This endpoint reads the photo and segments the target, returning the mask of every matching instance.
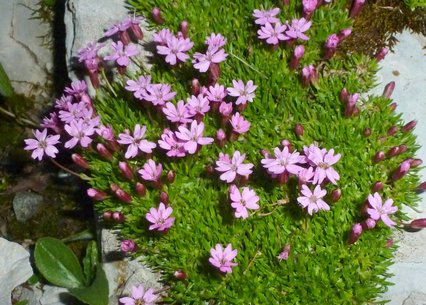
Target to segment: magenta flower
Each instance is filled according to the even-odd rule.
[[[380,219],[384,222],[383,223],[389,227],[393,227],[397,223],[390,219],[388,215],[393,214],[398,210],[398,207],[392,205],[394,200],[388,198],[382,205],[382,198],[377,192],[372,195],[368,195],[368,201],[371,207],[372,208],[367,208],[367,213],[369,214],[370,218],[376,221]]]
[[[86,46],[78,50],[78,58],[79,62],[83,62],[87,60],[90,60],[97,57],[98,56],[97,52],[105,45],[95,42],[89,42]]]
[[[130,60],[129,58],[138,54],[139,54],[139,51],[136,46],[132,44],[126,46],[125,47],[121,41],[117,41],[119,42],[114,42],[110,45],[113,49],[113,53],[110,55],[104,57],[105,60],[116,61],[117,64],[122,67],[126,67],[130,64]]]
[[[85,81],[83,80],[76,80],[71,83],[70,87],[66,87],[63,91],[67,94],[72,95],[78,99],[81,99],[82,95],[86,95],[87,93],[87,85]]]
[[[151,208],[149,213],[146,214],[146,219],[153,224],[149,226],[149,230],[153,230],[164,231],[170,228],[172,225],[175,219],[174,217],[170,217],[173,211],[173,207],[168,207],[166,208],[163,202],[160,202],[158,209],[154,208]]]
[[[207,92],[207,99],[212,102],[222,102],[226,96],[227,94],[223,85],[219,85],[217,82],[214,86],[210,86]]]
[[[276,22],[274,26],[270,23],[267,22],[264,26],[262,26],[257,32],[259,40],[260,39],[266,40],[266,43],[269,44],[274,45],[278,45],[280,41],[283,41],[291,39],[284,34],[284,33],[287,27],[279,22]]]
[[[56,112],[51,112],[49,115],[49,117],[44,117],[41,124],[40,123],[41,127],[45,128],[49,128],[53,130],[56,134],[59,134],[61,132],[61,128],[62,124],[60,121]]]
[[[313,167],[308,167],[310,168],[303,168],[299,171],[298,175],[298,179],[299,185],[302,185],[307,183],[311,183],[314,176],[314,172]]]
[[[133,92],[133,94],[137,99],[142,100],[146,94],[146,90],[149,85],[151,85],[151,76],[149,75],[147,76],[140,76],[138,80],[134,81],[135,80],[128,80],[126,83],[128,84],[125,87],[126,90]]]
[[[219,33],[218,34],[212,33],[211,35],[207,37],[205,42],[208,46],[209,49],[217,48],[221,48],[222,47],[225,45],[227,40]]]
[[[214,63],[217,64],[225,60],[228,55],[229,54],[226,54],[224,50],[220,48],[209,48],[206,52],[206,54],[196,52],[193,54],[193,58],[192,63],[194,64],[194,68],[200,71],[201,72],[206,72],[210,67],[210,65]]]
[[[104,34],[104,37],[110,37],[116,34],[116,33],[128,31],[126,30],[129,29],[131,25],[131,23],[125,20],[124,21],[120,21],[114,24],[107,29]]]
[[[75,147],[79,143],[84,148],[89,146],[92,141],[91,137],[95,132],[94,126],[89,125],[85,124],[83,120],[79,119],[78,121],[74,120],[69,123],[71,124],[66,124],[64,127],[66,131],[72,138],[64,144],[65,148],[71,148]]]
[[[141,176],[141,178],[147,181],[151,181],[156,182],[160,181],[162,173],[162,165],[160,162],[157,166],[154,160],[150,159],[149,159],[147,163],[144,164],[143,168],[138,171],[138,172]]]
[[[230,183],[234,181],[237,175],[243,176],[247,176],[251,174],[252,170],[251,169],[255,166],[251,163],[243,164],[246,154],[242,154],[238,151],[235,151],[233,155],[232,160],[229,160],[229,155],[224,155],[228,158],[220,158],[216,163],[216,170],[220,172],[224,172],[220,175],[220,180]]]
[[[184,157],[186,154],[184,147],[184,143],[179,141],[176,136],[175,133],[169,130],[165,130],[161,136],[161,138],[158,142],[159,146],[167,151],[166,155],[170,157]]]
[[[250,126],[251,125],[249,121],[245,120],[243,116],[239,115],[241,114],[237,112],[231,118],[230,122],[232,126],[234,132],[241,134],[245,133],[249,130]]]
[[[83,119],[87,118],[89,119],[91,118],[93,114],[93,110],[87,103],[83,102],[78,102],[80,103],[68,103],[66,109],[62,110],[59,111],[59,118],[65,123],[69,123],[74,120]]]
[[[208,137],[203,137],[204,127],[203,121],[198,124],[195,120],[192,121],[190,129],[189,129],[184,126],[181,126],[177,129],[180,130],[176,132],[176,137],[184,142],[184,148],[189,154],[193,154],[197,151],[198,145],[204,145],[211,144],[215,139]]]
[[[25,150],[33,150],[31,157],[34,159],[38,159],[40,162],[45,154],[51,158],[55,158],[57,153],[59,152],[57,148],[53,145],[60,143],[59,139],[61,135],[47,135],[47,129],[43,129],[41,132],[38,130],[33,130],[33,133],[36,139],[24,139],[26,145]]]
[[[285,245],[285,246],[282,251],[277,257],[279,261],[286,260],[288,259],[291,249],[291,245],[289,244]]]
[[[158,296],[154,294],[154,289],[150,288],[146,291],[143,285],[139,285],[137,286],[132,286],[131,291],[131,297],[123,297],[119,299],[119,302],[123,304],[124,305],[134,305],[139,304],[150,305],[154,305],[157,300],[158,300]]]
[[[126,253],[134,251],[136,248],[136,246],[133,240],[122,240],[120,244],[120,248],[122,252]]]
[[[246,104],[248,102],[252,102],[254,97],[255,97],[254,91],[256,90],[257,86],[258,85],[254,85],[252,80],[249,80],[246,85],[244,84],[242,80],[233,80],[232,83],[233,83],[233,87],[227,88],[227,90],[230,96],[238,97],[236,101],[236,105],[242,104]]]
[[[125,159],[129,159],[137,156],[140,151],[147,153],[152,153],[152,150],[156,147],[155,143],[145,140],[144,137],[146,130],[146,126],[142,126],[142,127],[138,124],[136,124],[134,129],[133,136],[132,136],[127,128],[124,133],[119,133],[117,142],[124,145],[129,145],[125,154]]]
[[[330,210],[330,208],[326,202],[321,199],[327,194],[326,190],[322,190],[320,186],[318,184],[315,188],[313,192],[305,185],[302,185],[302,189],[301,192],[303,196],[298,197],[297,200],[302,207],[308,209],[308,215],[312,215],[313,211],[315,213],[319,211],[320,210]]]
[[[288,29],[285,34],[289,37],[294,39],[298,39],[305,40],[305,41],[309,40],[309,37],[304,34],[310,27],[312,23],[304,18],[303,17],[300,19],[293,19],[290,26],[288,26]]]
[[[115,138],[113,130],[111,125],[106,126],[102,125],[100,127],[96,129],[96,133],[103,138],[103,139],[107,141],[111,141],[115,140]]]
[[[196,98],[193,94],[190,98],[187,99],[187,103],[189,112],[192,116],[199,115],[204,116],[210,109],[210,107],[208,99],[203,94],[199,94]]]
[[[216,244],[215,248],[210,249],[211,258],[210,256],[209,261],[214,267],[218,268],[221,272],[226,273],[232,273],[232,267],[239,265],[233,261],[237,255],[237,250],[233,250],[231,244],[228,244],[226,248],[224,250],[221,244]]]
[[[190,57],[185,53],[193,47],[193,42],[188,38],[184,39],[180,39],[173,36],[167,40],[166,45],[158,45],[157,50],[158,54],[164,55],[166,56],[165,61],[171,65],[175,65],[179,62],[184,62]]]
[[[290,153],[289,149],[286,145],[281,151],[277,146],[274,150],[275,158],[271,158],[269,157],[261,160],[263,167],[267,169],[269,173],[278,175],[287,172],[291,174],[298,175],[303,168],[297,164],[303,163],[303,158],[299,156],[299,152]]]
[[[318,148],[314,150],[312,155],[311,153],[308,157],[310,164],[316,166],[313,180],[313,184],[320,184],[327,178],[331,183],[336,185],[337,183],[336,181],[340,179],[339,174],[333,169],[332,165],[336,163],[340,160],[341,156],[340,154],[334,155],[334,149],[330,149],[328,152],[324,149],[321,150]]]
[[[275,16],[280,13],[280,9],[278,8],[273,8],[270,10],[266,10],[264,11],[255,9],[253,12],[252,16],[256,17],[255,23],[259,25],[264,25],[267,23],[276,23],[280,21]]]
[[[172,102],[167,102],[165,106],[162,110],[168,120],[174,123],[178,123],[185,124],[194,120],[192,119],[193,115],[190,112],[189,106],[185,104],[183,100],[179,100],[176,106]]]
[[[248,217],[248,213],[247,209],[254,210],[260,209],[258,203],[259,199],[255,192],[247,187],[243,187],[242,192],[234,185],[230,189],[230,193],[231,205],[235,210],[235,218],[241,218],[245,219]]]
[[[168,28],[160,30],[157,34],[156,32],[153,36],[154,43],[155,42],[161,45],[166,45],[167,43],[173,36],[172,32],[171,32]]]
[[[165,104],[166,102],[174,98],[176,94],[176,92],[171,91],[171,86],[167,84],[151,84],[153,85],[148,85],[146,88],[146,94],[143,96],[145,100],[152,102],[153,105],[157,106],[157,105],[161,106]]]
[[[219,112],[222,116],[227,117],[232,113],[233,109],[232,103],[231,102],[227,103],[222,101],[219,107]]]

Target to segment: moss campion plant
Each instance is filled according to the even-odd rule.
[[[105,35],[113,41],[105,45],[91,43],[79,52],[79,60],[88,73],[97,95],[89,98],[85,82],[74,82],[56,102],[56,111],[43,121],[43,130],[34,132],[37,139],[28,139],[26,149],[32,151],[35,158],[49,157],[54,161],[59,140],[65,149],[74,149],[73,159],[85,172],[83,176],[92,185],[87,194],[96,201],[95,208],[104,218],[105,224],[120,229],[122,252],[143,255],[147,264],[162,274],[166,289],[155,293],[140,286],[134,288],[131,297],[121,298],[126,304],[138,299],[150,302],[162,301],[172,304],[360,304],[368,302],[384,303],[376,298],[389,285],[387,268],[391,263],[394,247],[388,245],[394,227],[406,218],[401,212],[402,205],[416,206],[419,162],[413,157],[417,147],[412,131],[415,123],[404,124],[395,113],[388,86],[383,97],[360,95],[375,86],[374,77],[377,67],[386,50],[378,50],[375,59],[361,54],[336,55],[352,31],[352,17],[362,14],[363,2],[297,1],[204,1],[130,0],[129,5],[147,20],[155,34],[152,42],[145,41],[139,25],[143,18],[133,16],[108,28]],[[136,43],[153,49],[150,71],[140,60]],[[107,49],[111,50],[102,59],[99,49]],[[129,68],[132,62],[138,67],[136,73]]]

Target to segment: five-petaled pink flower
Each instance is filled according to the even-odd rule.
[[[208,99],[203,94],[199,94],[197,97],[193,95],[187,99],[187,104],[189,112],[192,116],[199,115],[204,116],[210,109],[210,107]]]
[[[173,36],[172,32],[168,29],[166,28],[159,31],[159,32],[154,34],[153,37],[154,42],[155,42],[161,45],[166,45],[167,43]]]
[[[58,153],[58,149],[54,145],[58,144],[59,142],[60,135],[47,135],[47,129],[43,129],[41,132],[38,130],[32,131],[36,139],[24,139],[26,145],[25,150],[33,150],[31,157],[34,159],[38,159],[40,162],[45,154],[51,158],[55,158],[57,153]]]
[[[161,136],[161,138],[158,142],[159,146],[167,151],[166,155],[170,157],[184,157],[186,154],[184,147],[184,143],[179,141],[173,131],[166,129]]]
[[[69,125],[67,123],[64,127],[67,132],[72,138],[64,144],[65,148],[71,148],[75,147],[79,143],[84,148],[88,147],[92,140],[91,136],[95,133],[95,128],[91,125],[85,124],[83,119],[78,119],[80,120],[75,120],[71,121]]]
[[[280,41],[283,41],[291,39],[283,33],[285,32],[285,31],[287,27],[279,22],[278,22],[273,25],[271,23],[267,23],[263,26],[257,31],[258,37],[259,39],[263,39],[266,40],[266,43],[274,45],[278,45]]]
[[[154,208],[149,209],[151,210],[146,215],[146,219],[153,224],[149,226],[149,230],[153,230],[164,231],[171,227],[175,219],[174,217],[170,217],[173,211],[172,207],[166,207],[163,202],[160,202],[158,209]]]
[[[248,102],[252,102],[254,97],[255,97],[254,91],[256,90],[257,86],[258,85],[254,85],[252,80],[249,80],[246,85],[244,84],[242,80],[232,80],[233,86],[234,87],[227,88],[229,95],[236,97],[238,97],[236,101],[236,105],[242,104],[246,104]]]
[[[368,201],[371,207],[372,208],[367,208],[367,212],[372,219],[377,221],[377,220],[381,219],[385,225],[389,227],[393,227],[397,223],[390,219],[388,215],[395,213],[398,209],[398,207],[392,205],[394,200],[388,198],[382,205],[382,198],[377,192],[373,195],[368,195]]]
[[[278,8],[273,8],[270,10],[266,10],[264,11],[256,9],[254,10],[252,16],[256,17],[255,23],[259,25],[264,25],[267,23],[274,23],[279,22],[279,19],[275,17],[276,15],[280,13],[280,9]]]
[[[235,210],[235,218],[241,218],[246,219],[248,216],[248,209],[255,210],[259,209],[259,205],[257,203],[259,199],[255,192],[247,187],[243,187],[242,192],[233,184],[230,188],[230,193],[231,205]]]
[[[310,27],[312,23],[304,18],[303,17],[299,19],[293,19],[287,30],[285,34],[289,37],[294,39],[298,39],[305,40],[305,41],[309,40],[309,37],[304,34]]]
[[[330,208],[328,204],[324,201],[321,199],[327,194],[326,190],[320,189],[322,188],[318,185],[316,186],[313,192],[310,190],[308,186],[304,184],[302,188],[301,192],[303,196],[298,197],[297,200],[302,207],[308,209],[308,215],[312,215],[313,211],[315,213],[319,211],[320,210],[330,210]]]
[[[146,90],[149,85],[151,85],[151,77],[150,75],[146,76],[141,75],[138,80],[134,81],[135,80],[129,80],[125,83],[128,85],[124,88],[129,91],[132,91],[134,96],[138,99],[143,100],[145,95],[146,95]]]
[[[146,100],[149,101],[155,106],[159,105],[160,106],[164,105],[166,102],[174,98],[176,94],[176,92],[171,91],[171,86],[167,84],[151,84],[153,85],[148,85],[146,88],[146,94],[142,97]]]
[[[232,116],[230,120],[230,124],[232,125],[233,131],[239,134],[241,134],[245,133],[249,130],[250,126],[251,125],[249,121],[245,120],[243,116],[239,115],[241,114],[237,112]]]
[[[307,150],[305,147],[305,154],[309,163],[313,166],[315,166],[315,171],[312,183],[315,184],[321,184],[326,178],[333,184],[337,184],[336,180],[340,180],[340,175],[336,172],[332,166],[334,164],[340,160],[341,156],[340,154],[334,155],[334,149],[330,149],[327,153],[327,149],[321,149],[314,145],[311,145]]]
[[[224,38],[219,32],[218,34],[212,33],[211,35],[207,37],[205,42],[208,46],[208,48],[219,48],[223,47],[226,43],[226,38]]]
[[[185,53],[193,47],[193,42],[189,38],[183,39],[172,36],[167,40],[166,45],[158,45],[157,50],[158,54],[165,55],[165,61],[171,65],[175,65],[179,62],[184,62],[190,57]]]
[[[241,154],[239,151],[235,151],[232,157],[232,160],[230,160],[228,155],[223,155],[228,158],[220,158],[216,163],[216,170],[220,172],[224,172],[220,175],[220,180],[230,183],[234,181],[237,175],[244,176],[249,176],[252,172],[251,168],[255,165],[251,164],[253,163],[243,164],[245,158],[245,154]]]
[[[175,106],[172,102],[167,102],[165,106],[162,110],[168,120],[174,123],[179,123],[183,124],[188,123],[193,121],[192,117],[194,116],[190,113],[190,110],[188,106],[184,102],[184,101],[180,100]]]
[[[282,174],[285,172],[296,175],[303,169],[303,168],[297,164],[304,162],[303,158],[299,156],[299,153],[297,152],[290,153],[289,149],[286,145],[281,151],[277,146],[274,150],[275,158],[269,157],[261,160],[263,167],[267,169],[269,173],[276,174]]]
[[[162,173],[162,165],[160,162],[157,166],[154,160],[150,159],[149,159],[147,163],[144,164],[143,168],[138,171],[138,172],[141,176],[141,178],[147,181],[151,181],[156,182],[160,181]]]
[[[203,137],[204,127],[203,121],[198,124],[196,120],[192,121],[190,129],[184,126],[179,127],[175,134],[177,138],[184,142],[184,148],[189,154],[193,154],[197,151],[198,145],[204,145],[211,144],[215,139],[208,137]]]
[[[194,64],[194,68],[200,71],[201,72],[205,72],[209,69],[210,65],[214,63],[217,64],[225,60],[227,56],[228,56],[223,49],[215,47],[216,48],[209,48],[206,52],[205,54],[197,52],[193,54],[193,58],[192,63]]]
[[[229,243],[225,249],[223,249],[222,245],[218,244],[217,243],[214,249],[213,247],[210,251],[211,257],[209,258],[209,262],[215,267],[219,269],[221,272],[226,273],[231,273],[232,271],[232,267],[239,265],[233,261],[237,254],[238,253],[236,249],[234,250],[232,249],[232,245],[230,244]]]
[[[138,54],[139,54],[139,51],[136,46],[132,44],[126,46],[125,47],[121,41],[117,41],[119,42],[114,42],[110,45],[113,49],[113,53],[110,55],[104,57],[105,61],[106,60],[116,61],[117,64],[122,67],[127,67],[130,63],[130,62],[129,58]]]
[[[131,135],[129,130],[125,129],[125,133],[119,133],[117,142],[124,145],[129,145],[125,154],[126,159],[132,158],[137,156],[140,151],[147,153],[152,153],[152,151],[156,146],[156,144],[145,139],[144,140],[144,136],[146,131],[146,126],[142,126],[142,127],[138,124],[136,124],[134,129],[133,136]]]
[[[147,305],[154,305],[157,300],[158,300],[158,296],[154,294],[154,289],[150,288],[146,290],[145,289],[143,285],[138,285],[136,286],[132,286],[131,291],[131,297],[123,297],[119,299],[119,302],[124,305],[136,305],[140,304]]]
[[[207,99],[212,102],[222,102],[226,96],[227,94],[223,85],[219,85],[217,82],[214,86],[210,86],[206,94],[207,94]]]

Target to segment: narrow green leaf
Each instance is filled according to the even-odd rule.
[[[70,288],[69,291],[72,295],[81,301],[89,305],[108,305],[108,296],[109,292],[108,287],[108,283],[105,272],[102,268],[102,264],[98,264],[96,270],[96,276],[94,281],[91,286],[84,288]]]
[[[88,245],[86,249],[86,254],[83,260],[83,271],[85,276],[86,282],[86,286],[89,286],[92,282],[94,278],[96,273],[96,269],[98,262],[98,255],[97,246],[95,241],[91,241]]]
[[[63,242],[57,239],[49,237],[39,238],[36,244],[35,251],[35,259],[36,265],[42,275],[51,283],[55,285],[67,288],[75,288],[84,286],[84,277],[82,269],[76,256]]]
[[[6,97],[11,97],[14,95],[14,91],[10,81],[1,63],[0,64],[0,94]]]

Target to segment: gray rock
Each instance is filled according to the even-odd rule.
[[[5,305],[11,305],[11,293],[14,288],[27,280],[34,273],[30,264],[30,255],[22,246],[14,242],[10,242],[4,238],[0,238],[0,304]]]
[[[0,1],[0,56],[1,62],[12,83],[16,93],[24,95],[38,102],[45,102],[50,98],[51,76],[53,68],[53,51],[50,43],[51,39],[51,30],[49,24],[45,23],[39,19],[34,18],[34,12],[38,9],[40,0],[9,0],[7,1]]]
[[[17,192],[13,200],[13,207],[15,215],[18,221],[23,222],[27,221],[35,215],[40,209],[43,204],[43,198],[41,195],[31,192]]]
[[[411,292],[407,299],[405,299],[402,305],[426,305],[426,294],[415,291]]]

